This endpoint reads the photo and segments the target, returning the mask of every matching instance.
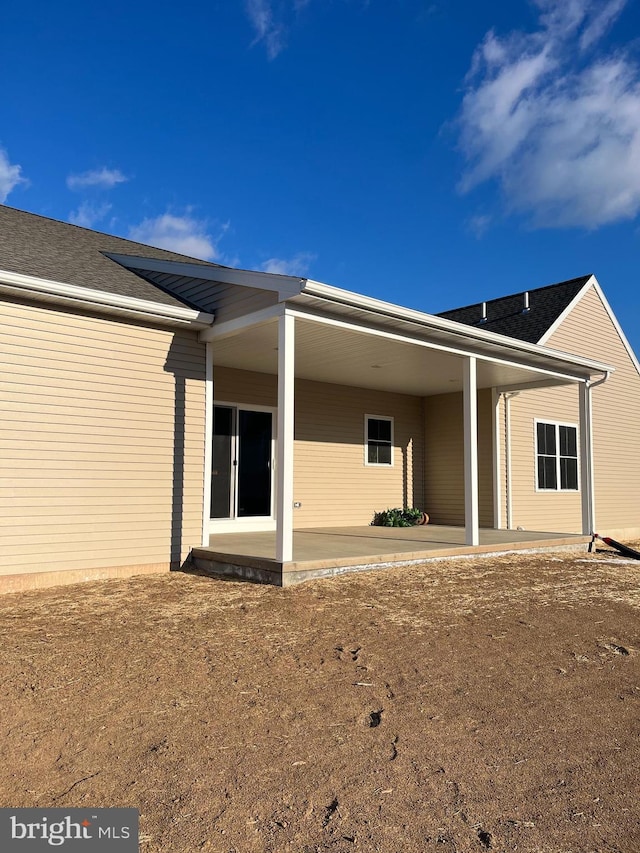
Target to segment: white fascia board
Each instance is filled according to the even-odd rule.
[[[191,278],[195,278],[277,292],[281,299],[286,299],[299,294],[306,280],[302,278],[278,274],[231,268],[220,266],[158,259],[104,252],[106,256],[125,267]]]
[[[150,301],[35,277],[13,272],[0,270],[0,290],[47,300],[51,302],[96,310],[102,308],[122,315],[148,319],[173,321],[180,324],[204,329],[213,323],[214,315],[185,307],[164,305]]]
[[[601,301],[603,306],[622,342],[638,374],[640,374],[640,364],[613,311],[595,275],[591,275],[589,279],[570,303],[538,342],[538,346],[544,346],[581,300],[589,289],[593,287]]]
[[[575,367],[602,373],[615,369],[609,365],[560,351],[532,344],[492,332],[472,327],[423,312],[413,310],[313,281],[308,279],[302,293],[376,314],[398,320],[402,320],[469,340],[493,344],[500,350],[509,350],[520,353],[558,358]],[[477,354],[466,350],[465,354]]]
[[[595,290],[602,302],[603,306],[616,330],[637,372],[640,374],[640,364],[614,313],[599,284],[594,275],[593,278],[593,286]]]
[[[592,275],[587,281],[576,295],[556,319],[542,337],[537,342],[537,346],[545,346],[548,341],[587,292],[596,281],[595,276]]]

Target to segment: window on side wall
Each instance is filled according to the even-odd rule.
[[[391,467],[393,463],[393,418],[375,415],[365,415],[365,465]]]
[[[578,470],[577,427],[574,425],[550,422],[536,421],[536,437],[537,489],[541,491],[578,491]]]

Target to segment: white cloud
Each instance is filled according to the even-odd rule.
[[[289,259],[272,258],[264,262],[260,267],[261,271],[278,274],[301,277],[305,277],[308,272],[310,265],[317,256],[311,253],[300,252]]]
[[[274,59],[285,49],[287,33],[291,25],[296,19],[309,5],[312,0],[244,0],[246,14],[255,33],[255,37],[252,44],[263,43],[270,61]]]
[[[479,214],[473,216],[468,220],[467,225],[468,229],[472,232],[477,239],[481,239],[491,225],[492,219],[491,215]]]
[[[111,189],[121,183],[125,182],[129,179],[118,169],[110,169],[104,167],[78,174],[72,174],[67,177],[67,185],[69,189],[76,191],[90,188]]]
[[[22,175],[22,171],[21,166],[10,163],[8,156],[5,150],[0,148],[0,204],[4,204],[8,196],[15,187],[22,183],[26,183],[26,179]]]
[[[284,25],[276,20],[270,0],[246,0],[245,7],[248,18],[256,34],[254,43],[263,42],[270,60],[275,59],[284,48]]]
[[[590,53],[621,12],[627,0],[536,0],[540,13],[540,28],[534,33],[511,33],[503,38],[490,31],[475,52],[460,115],[460,144],[468,164],[459,186],[464,193],[487,180],[498,180],[510,210],[524,213],[539,227],[579,226],[593,228],[615,221],[634,218],[640,210],[640,71],[624,52]]]
[[[611,2],[605,3],[588,24],[581,35],[580,42],[580,47],[584,50],[599,40],[605,33],[607,29],[611,26],[626,4],[627,0],[611,0]]]
[[[194,218],[188,213],[182,217],[167,213],[155,218],[146,218],[139,224],[130,228],[128,236],[131,240],[205,260],[216,260],[219,256],[216,241],[208,232],[206,222]],[[227,229],[223,225],[223,232]]]
[[[110,203],[97,204],[87,201],[83,201],[76,210],[69,213],[68,221],[72,224],[87,228],[91,228],[100,221],[108,214],[112,207]]]

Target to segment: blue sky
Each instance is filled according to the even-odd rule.
[[[207,3],[115,0],[104,4],[4,0],[0,33],[0,203],[232,265],[304,276],[432,312],[595,272],[636,351],[640,353],[640,297],[637,283],[640,240],[640,0],[505,0],[488,4],[469,0],[211,0]]]

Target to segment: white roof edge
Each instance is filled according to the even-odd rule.
[[[547,342],[556,331],[594,283],[598,283],[593,273],[570,302],[538,341],[536,345],[545,346]]]
[[[595,290],[602,302],[603,306],[616,330],[638,374],[640,374],[640,363],[631,346],[618,321],[595,276],[593,276],[593,286]]]
[[[47,296],[51,300],[66,304],[72,303],[88,308],[108,307],[122,313],[138,317],[142,316],[158,320],[162,319],[178,321],[200,328],[205,328],[213,323],[214,315],[186,307],[165,305],[151,301],[55,281],[13,272],[0,270],[0,288],[16,290],[37,297]]]
[[[142,257],[111,252],[103,252],[106,256],[125,267],[201,279],[277,292],[282,300],[297,295],[301,292],[303,284],[306,280],[303,278],[278,274],[196,263]]]
[[[562,359],[570,364],[587,368],[596,372],[613,372],[615,368],[604,363],[565,352],[544,347],[539,344],[532,344],[492,332],[472,327],[434,315],[402,307],[397,305],[311,280],[307,280],[301,294],[318,297],[368,311],[411,322],[442,331],[483,342],[498,344],[502,347],[530,354],[546,355]]]

